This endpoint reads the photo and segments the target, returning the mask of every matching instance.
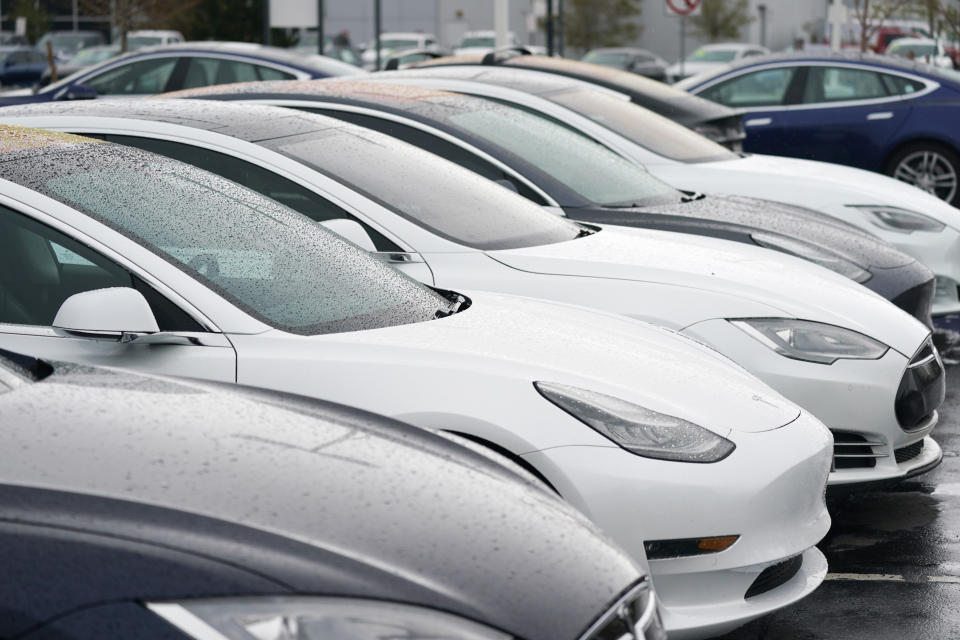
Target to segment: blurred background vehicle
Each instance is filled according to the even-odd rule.
[[[657,55],[647,50],[635,47],[596,48],[586,53],[581,59],[585,62],[596,64],[634,73],[657,80],[666,81],[668,63]]]
[[[6,46],[9,45],[16,45],[29,46],[30,44],[29,40],[25,34],[18,34],[8,31],[0,31],[0,45]]]
[[[10,46],[0,46],[0,87],[5,88],[28,87],[37,84],[40,80],[44,70],[48,69],[48,59],[47,55],[33,48],[17,45]]]
[[[256,80],[305,79],[363,73],[359,68],[328,57],[293,50],[247,43],[217,42],[198,42],[177,44],[146,48],[101,62],[36,91],[9,92],[0,97],[0,105],[78,99],[89,99],[101,96],[145,96],[177,89]]]
[[[479,30],[475,31],[466,31],[452,51],[454,56],[465,55],[485,55],[496,48],[496,33],[492,30]],[[508,32],[507,37],[508,41],[506,46],[517,46],[517,40],[514,32]]]
[[[359,51],[351,45],[348,34],[341,33],[334,36],[324,36],[324,42],[323,55],[327,56],[358,67],[363,66]],[[314,54],[318,53],[318,41],[317,30],[303,30],[299,33],[295,49],[302,52]]]
[[[184,41],[184,37],[179,31],[171,30],[138,30],[127,32],[127,51],[134,51],[146,47],[159,46],[179,43]]]
[[[0,546],[9,580],[0,589],[5,615],[0,618],[0,635],[90,640],[107,637],[167,640],[174,638],[225,638],[283,638],[270,628],[298,628],[297,637],[326,637],[322,630],[336,627],[340,637],[363,638],[373,627],[379,634],[493,640],[515,637],[545,640],[612,637],[623,629],[619,610],[629,610],[637,638],[665,640],[649,578],[585,518],[519,468],[440,435],[365,411],[282,393],[31,358],[0,350],[0,412],[9,444],[0,473]]]
[[[88,31],[78,30],[76,31],[51,31],[44,34],[36,43],[36,50],[46,54],[46,44],[50,43],[54,54],[58,60],[66,60],[82,49],[94,46],[107,44],[103,34],[98,31]]]
[[[81,50],[62,64],[58,63],[56,67],[58,75],[58,80],[99,63],[120,55],[120,45],[98,45]],[[39,81],[39,86],[43,87],[51,83],[51,71],[44,55],[44,68]]]
[[[430,51],[439,51],[440,49],[436,36],[432,33],[412,32],[386,32],[381,34],[380,41],[380,55],[381,67],[387,58],[397,53],[411,49],[424,49]],[[373,70],[376,66],[377,57],[376,40],[372,40],[361,54],[362,65],[364,69]]]
[[[725,64],[746,58],[767,54],[769,50],[765,47],[748,43],[721,43],[705,45],[695,50],[681,62],[671,65],[666,71],[670,83],[722,67]]]
[[[904,37],[894,40],[885,52],[889,55],[948,69],[954,69],[954,61],[945,48],[943,42],[925,38]]]

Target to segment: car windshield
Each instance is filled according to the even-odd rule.
[[[737,52],[736,50],[708,49],[698,49],[691,54],[686,60],[690,62],[729,62],[735,59]]]
[[[414,48],[419,46],[418,40],[412,39],[383,39],[381,42],[381,49],[405,49]]]
[[[586,62],[619,68],[624,68],[627,64],[629,60],[629,55],[625,53],[603,52],[590,52],[582,59]]]
[[[129,49],[143,48],[143,47],[159,45],[163,43],[163,38],[156,36],[130,36],[127,41]]]
[[[478,36],[476,37],[466,37],[460,42],[459,47],[463,48],[474,47],[487,47],[491,48],[495,46],[495,37],[489,36]]]
[[[555,243],[575,238],[583,231],[579,226],[550,213],[510,191],[435,155],[371,130],[352,126],[332,129],[263,141],[262,145],[298,160],[339,181],[345,183],[407,219],[449,240],[478,249],[509,249]]]
[[[71,65],[89,65],[97,63],[115,56],[119,54],[119,50],[109,49],[89,48],[80,51],[67,62]]]
[[[206,285],[254,317],[278,329],[302,335],[343,332],[431,320],[451,310],[450,301],[362,251],[307,218],[267,198],[227,180],[185,164],[132,148],[96,143],[59,153],[55,159],[34,157],[27,161],[0,163],[0,176],[24,185],[82,211],[137,242]]]
[[[471,137],[479,138],[519,158],[578,196],[583,202],[561,202],[561,206],[658,204],[676,202],[680,196],[679,192],[650,174],[641,167],[627,160],[586,136],[546,116],[484,100],[474,99],[468,102],[460,100],[455,108],[445,109],[435,102],[426,104],[421,110]]]
[[[936,56],[937,54],[935,45],[933,43],[925,44],[902,44],[898,42],[894,42],[888,50],[890,54],[905,57],[909,57],[913,56],[917,58],[921,58],[925,56]]]
[[[573,89],[541,96],[593,120],[639,145],[659,155],[683,162],[697,162],[730,159],[738,157],[726,148],[665,117],[604,92],[588,89]]]

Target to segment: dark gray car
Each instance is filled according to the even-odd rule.
[[[254,83],[200,89],[178,95],[224,100],[255,100],[287,105],[372,128],[432,152],[509,187],[529,199],[578,221],[650,228],[717,237],[758,245],[807,259],[846,276],[877,292],[929,326],[934,287],[933,273],[915,259],[870,234],[821,213],[786,204],[740,197],[705,196],[676,190],[639,167],[588,138],[537,113],[475,97],[389,84],[389,74],[346,83],[332,80],[297,83]],[[235,127],[233,134],[242,137],[258,134],[256,123]],[[12,115],[41,115],[37,108],[3,111]],[[83,113],[84,105],[57,110]]]
[[[296,637],[301,638],[437,637],[482,640],[621,637],[626,619],[638,623],[636,638],[661,638],[654,598],[641,571],[584,518],[523,472],[436,434],[366,412],[285,394],[40,360],[0,351],[0,423],[5,431],[0,480],[0,547],[4,568],[0,637],[65,640],[211,638],[207,624],[231,640]]]

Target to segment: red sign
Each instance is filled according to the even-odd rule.
[[[699,10],[701,4],[701,0],[666,0],[666,8],[669,14],[670,13],[683,16],[691,15]]]

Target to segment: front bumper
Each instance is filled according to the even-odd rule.
[[[756,433],[734,432],[729,437],[738,446],[731,455],[718,463],[698,464],[653,460],[636,456],[616,447],[557,447],[523,455],[571,503],[581,510],[639,560],[645,559],[644,541],[731,535],[741,536],[733,545],[722,552],[649,561],[648,565],[662,603],[665,623],[671,638],[704,638],[737,626],[763,614],[788,605],[812,591],[824,576],[812,547],[827,533],[831,521],[824,503],[824,486],[831,460],[831,438],[824,426],[804,411],[794,422],[778,429]],[[745,595],[765,568],[802,554],[805,560],[798,573],[749,600]]]
[[[724,320],[710,320],[687,327],[683,333],[711,345],[723,345],[722,352],[782,394],[820,419],[836,435],[835,458],[829,481],[830,485],[900,479],[907,477],[929,462],[939,448],[930,436],[938,420],[936,409],[942,399],[943,371],[937,357],[940,374],[931,384],[938,385],[938,393],[928,393],[928,413],[905,430],[897,419],[898,392],[909,371],[907,358],[891,348],[878,360],[839,360],[829,366],[782,357]],[[851,464],[852,456],[864,456],[870,463]],[[922,452],[913,451],[919,441],[924,441]]]

